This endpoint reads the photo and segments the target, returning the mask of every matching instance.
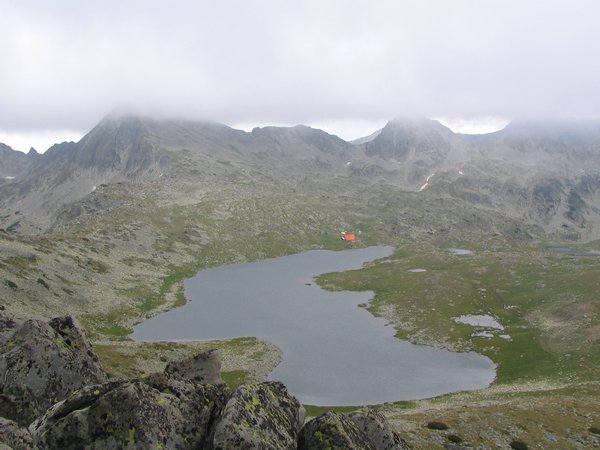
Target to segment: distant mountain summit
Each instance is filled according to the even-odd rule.
[[[3,176],[18,176],[0,190],[0,209],[18,210],[22,218],[12,229],[24,226],[27,217],[33,217],[32,229],[49,227],[63,208],[93,193],[98,186],[122,182],[155,182],[159,180],[175,194],[186,184],[208,183],[213,186],[220,179],[256,179],[265,175],[285,180],[312,174],[342,174],[346,172],[345,163],[358,152],[355,147],[339,138],[323,131],[304,126],[259,128],[247,133],[218,123],[177,120],[160,120],[139,116],[111,114],[103,119],[77,143],[69,142],[54,145],[42,155],[29,155],[2,148]]]
[[[178,120],[161,120],[139,116],[114,114],[106,117],[79,141],[57,144],[41,155],[33,151],[26,155],[0,145],[0,218],[0,227],[13,231],[34,232],[52,227],[58,217],[76,217],[82,209],[73,204],[94,198],[92,210],[106,207],[99,197],[98,187],[125,183],[131,191],[148,189],[165,202],[184,202],[186,193],[202,189],[209,191],[225,186],[250,186],[259,190],[268,185],[292,187],[308,180],[344,180],[349,183],[388,185],[401,191],[434,194],[534,222],[548,229],[567,230],[573,236],[600,236],[600,206],[597,199],[600,190],[600,122],[592,120],[553,122],[514,121],[501,131],[478,136],[456,134],[438,122],[427,119],[393,119],[381,130],[366,138],[350,143],[324,131],[305,126],[256,128],[249,133],[216,123]],[[18,221],[12,216],[18,212]]]
[[[469,145],[448,128],[436,121],[422,118],[420,119],[395,119],[389,122],[375,138],[363,144],[366,155],[370,157],[379,157],[385,160],[393,160],[397,163],[403,163],[398,167],[404,174],[404,178],[411,184],[425,182],[426,177],[454,162],[458,158],[462,157]]]
[[[418,155],[429,155],[432,159],[442,161],[450,150],[455,133],[435,120],[423,119],[408,120],[404,119],[394,119],[388,123],[375,138],[365,144],[366,154],[372,156],[376,155],[385,158],[390,158],[403,161]]]
[[[583,145],[596,142],[600,142],[600,119],[570,119],[558,120],[554,119],[549,121],[517,120],[511,121],[505,128],[494,133],[486,135],[488,137],[510,139],[541,139],[573,145]]]
[[[0,143],[0,184],[3,179],[12,179],[17,177],[27,170],[31,163],[38,154],[33,149],[27,154],[19,151],[13,150],[10,146]]]

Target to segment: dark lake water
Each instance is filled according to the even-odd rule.
[[[202,271],[184,283],[187,305],[166,312],[136,326],[132,337],[137,340],[154,341],[207,340],[252,336],[275,343],[283,352],[283,361],[269,376],[271,380],[282,381],[300,401],[306,404],[333,406],[377,404],[394,401],[424,398],[455,391],[485,388],[495,378],[495,366],[489,358],[475,353],[457,353],[408,343],[394,338],[394,330],[384,319],[375,317],[357,305],[371,301],[372,292],[326,292],[314,283],[314,277],[319,274],[360,268],[365,262],[389,256],[394,250],[390,247],[372,247],[338,252],[319,250],[251,263],[230,265]]]

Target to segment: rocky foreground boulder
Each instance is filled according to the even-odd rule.
[[[36,319],[18,320],[9,317],[2,306],[0,310],[0,416],[13,420],[22,426],[26,426],[55,403],[66,398],[68,394],[87,385],[106,382],[107,378],[100,365],[98,358],[85,336],[83,329],[75,319],[69,316],[56,318],[48,322]]]
[[[163,374],[155,374],[145,379],[111,382],[101,385],[87,387],[74,393],[66,400],[49,409],[45,415],[30,426],[35,445],[45,449],[80,449],[88,447],[96,448],[185,449],[207,448],[209,427],[227,399],[225,385],[210,385],[173,379]]]
[[[391,429],[382,413],[377,411],[370,410],[365,412],[357,412],[346,414],[338,414],[334,412],[329,412],[310,421],[302,428],[298,441],[298,450],[342,449],[355,450],[383,450],[410,449],[407,443],[396,432]]]
[[[28,450],[33,448],[33,439],[28,429],[19,426],[16,422],[0,417],[0,450],[4,450],[7,448],[14,450]],[[4,443],[5,447],[2,447]]]
[[[296,442],[298,434],[304,422],[305,414],[304,409],[297,399],[289,394],[285,386],[277,381],[258,384],[241,386],[232,394],[216,423],[213,440],[213,448],[217,450],[240,449],[255,449],[274,450],[296,448]]]
[[[9,318],[0,307],[0,422],[0,449],[190,449],[226,450],[233,449],[363,449],[386,450],[409,448],[387,424],[383,415],[377,412],[342,414],[329,413],[305,423],[305,412],[298,400],[289,394],[283,383],[273,382],[244,385],[231,392],[221,380],[219,351],[210,351],[179,361],[169,363],[164,371],[141,378],[107,381],[96,356],[77,321],[69,317],[58,318],[47,322],[33,319],[20,321]]]

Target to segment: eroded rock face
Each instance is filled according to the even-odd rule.
[[[304,421],[305,410],[300,404],[297,399],[291,396],[283,384],[278,382],[267,382],[265,383],[240,386],[231,396],[215,426],[213,441],[213,448],[217,450],[240,449],[295,449],[298,433]]]
[[[19,426],[16,422],[0,417],[0,449],[3,443],[9,448],[13,450],[28,450],[33,448],[33,440],[28,430]]]
[[[320,450],[324,448],[358,450],[378,450],[411,449],[408,445],[396,432],[391,429],[382,413],[370,410],[369,411],[346,414],[339,414],[331,412],[322,415],[308,422],[301,430],[298,441],[298,450]]]
[[[188,358],[168,363],[165,369],[165,373],[173,377],[197,382],[201,382],[211,384],[218,384],[223,382],[220,374],[221,366],[220,354],[218,350],[210,350]]]
[[[106,377],[92,348],[85,337],[85,333],[78,322],[70,316],[52,319],[49,323],[35,319],[20,321],[4,316],[0,320],[0,405],[0,415],[13,420],[23,426],[27,425],[54,403],[64,399],[71,392],[86,385],[106,382]]]
[[[40,419],[34,422],[30,428],[36,445],[41,448],[82,449],[81,448],[184,449],[205,448],[210,425],[226,402],[226,386],[201,384],[172,377],[163,373],[152,375],[145,379],[109,382],[101,385],[87,387],[74,393],[64,401],[55,405]]]

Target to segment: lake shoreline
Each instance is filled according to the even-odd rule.
[[[374,293],[346,291],[330,292],[324,290],[314,282],[315,277],[323,273],[361,269],[365,263],[390,256],[393,252],[393,247],[371,247],[340,252],[317,250],[250,263],[237,264],[201,271],[195,277],[184,282],[188,302],[182,307],[154,317],[136,326],[131,337],[136,340],[165,341],[228,339],[245,336],[253,336],[270,342],[282,350],[284,359],[269,375],[270,380],[282,381],[305,404],[340,406],[363,404],[374,404],[434,397],[446,393],[487,387],[495,379],[495,365],[489,358],[472,352],[459,354],[437,348],[419,346],[397,339],[386,321],[357,306],[371,301]]]

